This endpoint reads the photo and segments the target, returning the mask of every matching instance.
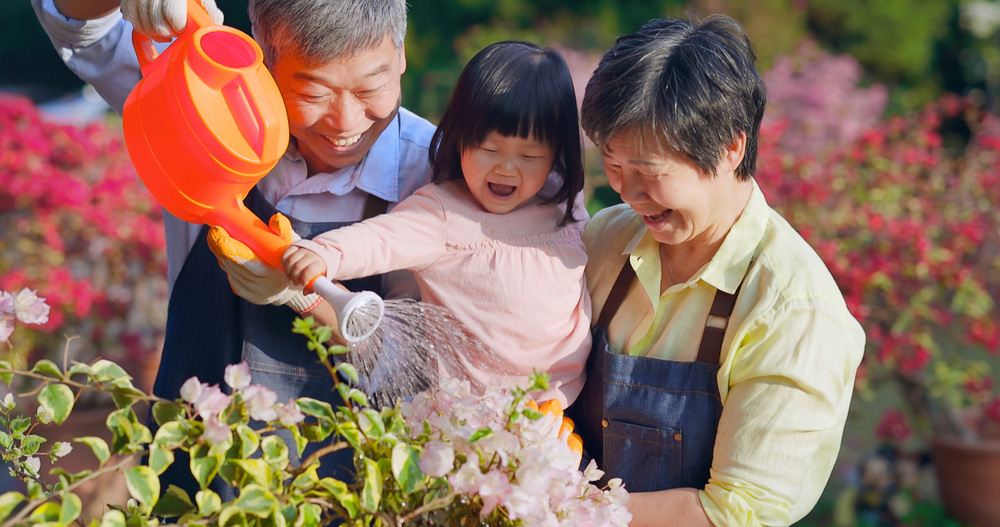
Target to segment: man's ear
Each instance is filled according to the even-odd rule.
[[[742,162],[746,154],[747,134],[744,132],[740,132],[731,144],[727,146],[723,152],[722,163],[727,172],[735,172]]]
[[[407,62],[406,64],[405,43],[399,48],[400,58],[400,74],[402,75],[406,70]]]

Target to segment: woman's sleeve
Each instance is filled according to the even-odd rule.
[[[717,525],[744,525],[786,526],[798,521],[814,507],[826,485],[838,455],[854,385],[855,374],[863,353],[864,335],[859,324],[822,301],[815,299],[798,299],[760,317],[741,335],[735,335],[741,344],[722,366],[728,369],[728,388],[720,421],[709,483],[701,493],[702,503],[710,519]]]
[[[358,223],[323,233],[310,240],[300,240],[294,244],[318,253],[323,257],[328,269],[327,276],[332,280],[344,280],[384,273],[401,269],[418,271],[433,263],[446,252],[446,217],[441,202],[433,196],[418,191],[395,207],[392,211]]]

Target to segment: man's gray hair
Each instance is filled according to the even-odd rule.
[[[273,66],[281,53],[291,53],[308,64],[324,64],[340,58],[376,48],[387,35],[392,39],[397,49],[402,49],[405,39],[407,19],[407,6],[405,0],[250,0],[248,9],[254,38],[262,48],[266,63]]]

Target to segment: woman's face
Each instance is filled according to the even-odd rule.
[[[719,163],[716,175],[704,174],[687,158],[660,148],[650,133],[641,141],[638,132],[629,131],[616,134],[608,143],[603,154],[604,164],[609,184],[634,211],[640,215],[655,240],[670,246],[712,244],[724,238],[745,204],[746,186],[749,182],[736,180],[735,171],[743,157],[745,136],[740,136],[731,148],[727,149]]]
[[[553,166],[555,154],[549,144],[534,139],[504,136],[492,131],[482,143],[464,150],[461,156],[461,165],[464,178],[471,193],[486,211],[497,214],[510,212],[537,194],[544,185]]]

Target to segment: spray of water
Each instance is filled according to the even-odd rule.
[[[466,329],[464,325],[446,308],[409,299],[398,299],[384,301],[384,315],[382,321],[378,322],[377,306],[363,306],[357,309],[348,321],[348,331],[354,334],[362,334],[375,323],[379,325],[369,337],[350,344],[347,360],[356,367],[361,378],[361,389],[366,391],[375,408],[394,404],[397,399],[407,397],[436,385],[443,378],[456,378],[470,381],[474,390],[481,391],[485,388],[479,380],[483,377],[481,372],[507,372],[515,370],[509,362],[499,356]]]

